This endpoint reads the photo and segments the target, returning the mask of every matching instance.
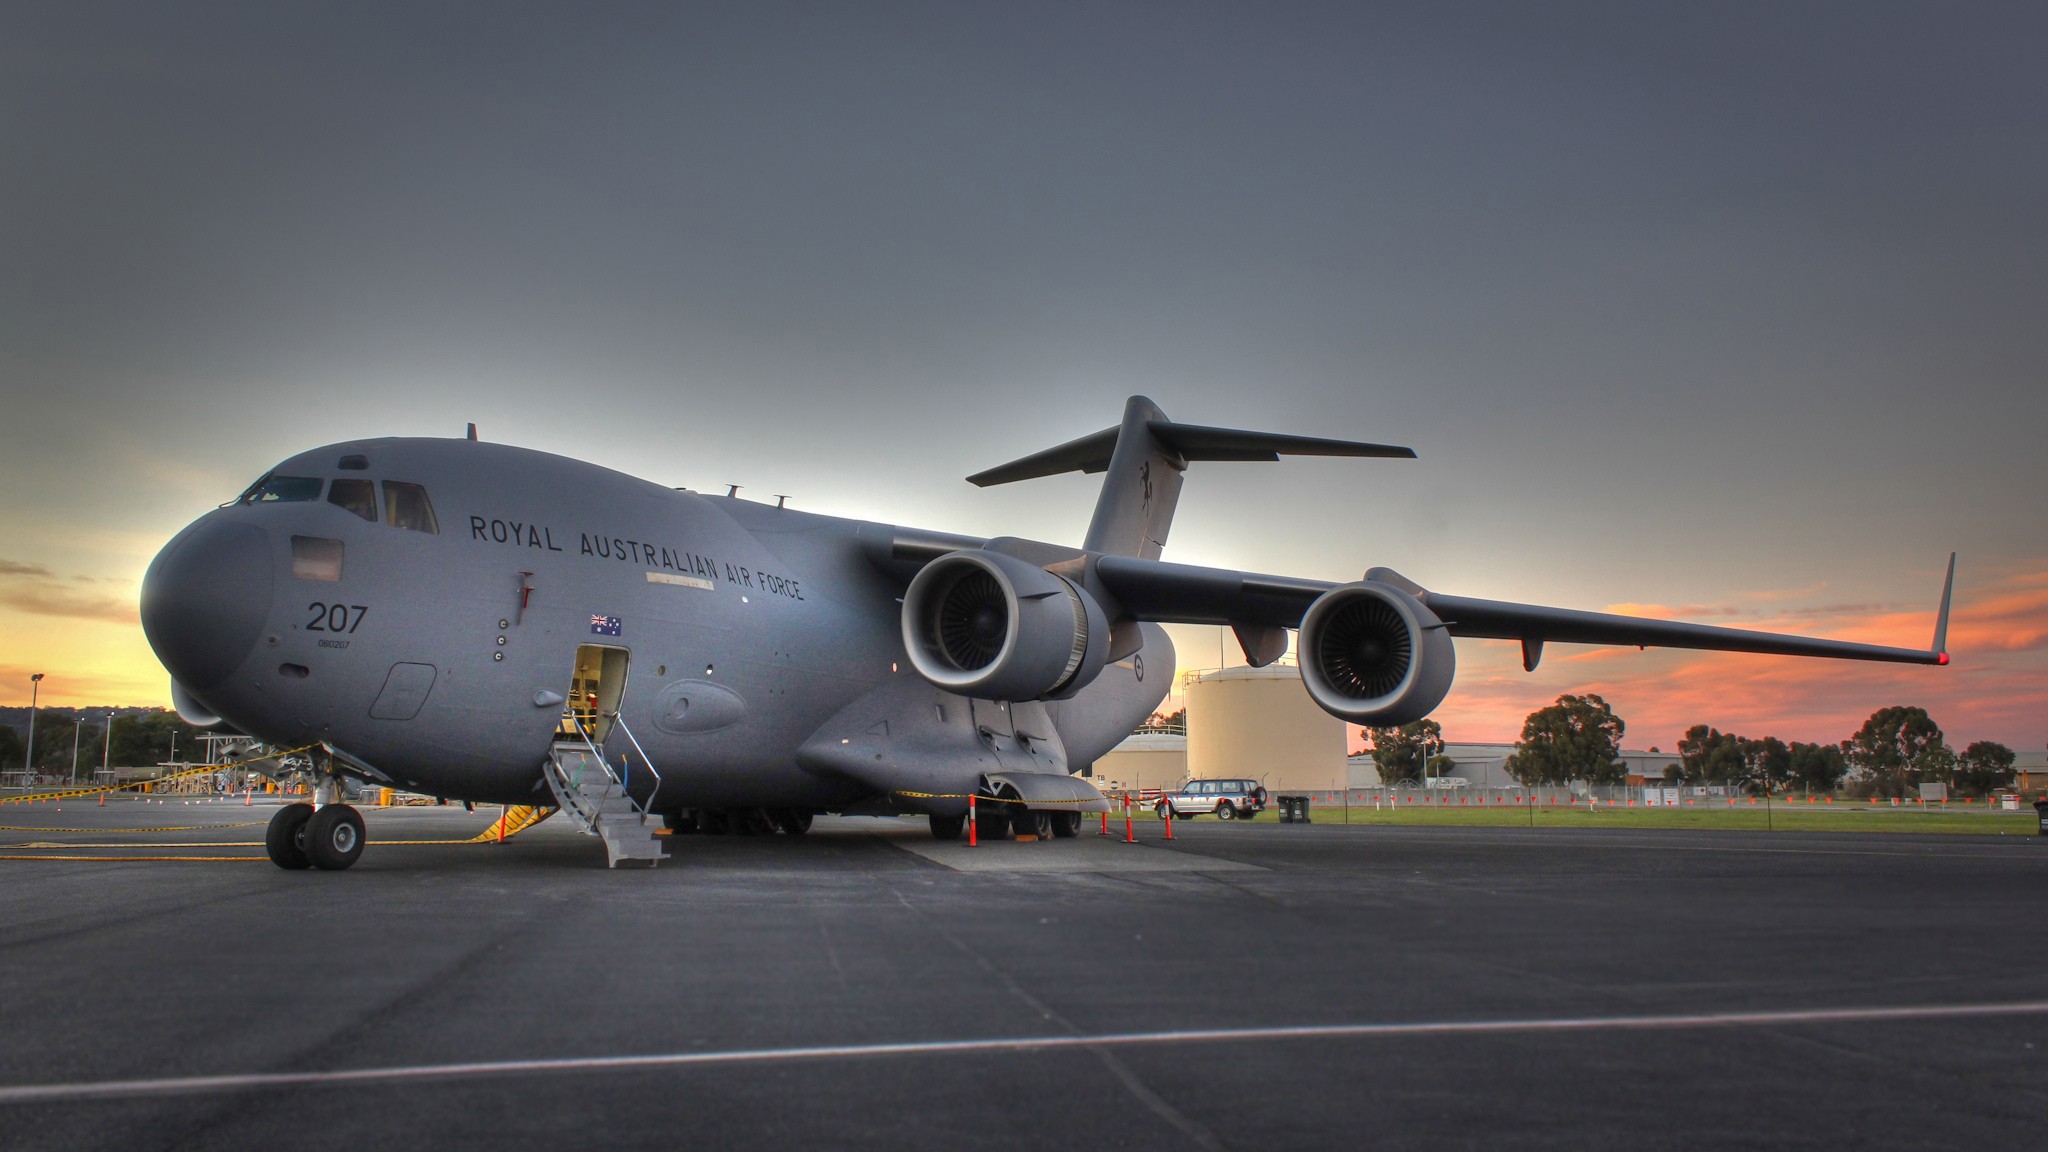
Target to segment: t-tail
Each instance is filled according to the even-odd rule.
[[[1275,461],[1283,454],[1414,459],[1412,448],[1173,423],[1149,398],[1134,395],[1128,399],[1121,424],[967,477],[970,482],[983,487],[1074,471],[1106,474],[1083,547],[1093,553],[1158,559],[1166,542],[1187,466],[1193,461]]]

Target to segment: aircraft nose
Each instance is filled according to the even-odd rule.
[[[241,664],[257,641],[269,614],[274,580],[270,541],[265,529],[247,524],[204,519],[173,539],[153,561],[143,580],[140,613],[146,637],[162,663],[183,686],[201,692],[225,679]]]

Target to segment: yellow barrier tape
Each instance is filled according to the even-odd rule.
[[[265,848],[264,842],[173,842],[123,843],[32,842],[0,844],[0,849],[19,851],[41,849],[62,850],[91,849],[128,849],[249,847]],[[463,839],[391,840],[366,840],[366,844],[379,847],[396,846],[461,846],[485,842],[477,838]],[[136,858],[124,856],[120,859]]]
[[[0,831],[10,831],[53,833],[82,833],[115,834],[180,831],[195,830],[216,830],[262,826],[264,821],[227,824],[195,826],[166,826],[135,828],[71,828],[16,826],[0,826]]]
[[[268,856],[93,856],[71,855],[60,856],[50,855],[0,855],[0,860],[99,862],[151,862],[174,861],[207,862],[252,861],[267,862]]]
[[[554,814],[558,810],[551,806],[513,806],[505,810],[498,819],[476,836],[461,843],[475,843],[498,842],[511,837],[543,821]]]
[[[264,847],[263,842],[163,842],[117,843],[39,842],[0,844],[0,849],[15,850],[49,849],[60,850],[95,849],[121,849],[255,847]]]
[[[0,861],[139,862],[216,862],[268,860],[267,855],[221,856],[169,855],[68,855],[84,848],[156,849],[175,848],[266,847],[262,842],[221,842],[98,844],[94,843],[29,843],[1,845]],[[393,840],[371,840],[376,846],[456,846],[500,842],[545,820],[557,812],[555,807],[511,806],[483,832],[466,839]],[[51,833],[90,833],[155,832],[254,827],[264,822],[245,822],[225,825],[187,826],[166,826],[132,829],[79,829],[0,826],[0,830]],[[44,848],[53,852],[26,854]]]
[[[980,794],[951,794],[931,793],[903,790],[894,790],[889,794],[898,797],[924,799],[972,799],[981,804],[1005,804],[1028,805],[1041,807],[1060,804],[1085,804],[1093,802],[1083,798],[1068,799],[1053,799],[1034,801]],[[1106,795],[1101,798],[1106,802],[1115,803],[1114,798]]]
[[[66,790],[0,799],[0,805],[36,803],[117,792],[179,780],[241,766],[241,763],[284,758],[317,747],[316,743],[252,758],[245,762],[194,766],[184,771],[146,780],[137,780],[124,784]]]

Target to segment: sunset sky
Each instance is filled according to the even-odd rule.
[[[1882,705],[1926,705],[1957,746],[1979,738],[2037,750],[2048,738],[2048,229],[2048,8],[2038,4],[573,4],[124,5],[63,2],[0,9],[0,704],[26,704],[35,670],[47,704],[166,703],[167,681],[135,624],[139,575],[168,536],[294,451],[361,435],[483,435],[713,492],[730,482],[809,510],[953,531],[1079,542],[1099,481],[1079,474],[980,491],[964,475],[1113,423],[1133,392],[1182,421],[1410,444],[1420,459],[1196,465],[1165,558],[1339,580],[1383,564],[1444,592],[1924,647],[1949,551],[1960,553],[1949,669],[1557,646],[1527,675],[1512,644],[1461,642],[1459,679],[1438,715],[1452,740],[1513,739],[1525,714],[1565,692],[1599,692],[1628,723],[1630,747],[1671,746],[1690,723],[1799,740],[1840,740]],[[1216,629],[1177,628],[1184,668],[1217,663]]]

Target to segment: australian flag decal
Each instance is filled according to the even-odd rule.
[[[590,630],[592,634],[604,635],[616,637],[622,635],[622,622],[621,617],[593,614],[590,619]]]

